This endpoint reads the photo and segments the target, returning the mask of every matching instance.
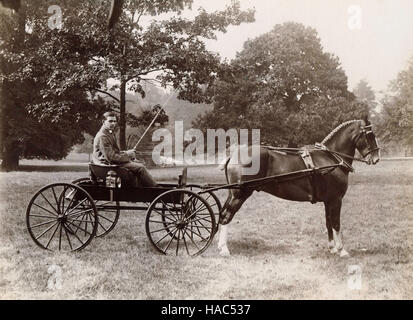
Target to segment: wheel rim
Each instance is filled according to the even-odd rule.
[[[219,224],[218,224],[222,207],[221,203],[218,197],[213,191],[209,191],[200,195],[207,201],[214,213],[215,217],[216,227],[214,232],[216,233],[218,230]],[[189,188],[192,191],[198,193],[203,191],[204,189],[200,186],[194,185],[190,185]]]
[[[26,220],[29,233],[34,241],[40,247],[52,251],[78,251],[82,249],[90,243],[96,233],[97,225],[96,209],[93,201],[86,191],[75,185],[63,183],[57,183],[45,187],[39,190],[32,198],[28,206],[26,214]]]
[[[179,255],[186,255],[195,256],[205,251],[212,241],[214,235],[215,225],[215,218],[214,213],[207,202],[199,195],[188,190],[171,190],[161,195],[153,201],[147,212],[146,223],[146,231],[151,244],[160,252],[164,254]],[[173,196],[179,196],[182,200],[176,203],[166,201]]]
[[[96,235],[96,237],[102,237],[108,234],[116,225],[118,221],[120,213],[119,202],[95,201],[95,205],[97,210],[98,220],[98,225]]]
[[[101,201],[95,199],[95,205],[97,210],[98,220],[98,225],[95,237],[103,237],[113,230],[117,223],[120,215],[119,202]],[[73,181],[72,180],[72,184],[78,185],[83,182],[87,182],[91,181],[89,177],[83,177],[85,178],[80,178]]]

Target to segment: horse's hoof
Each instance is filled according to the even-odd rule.
[[[223,247],[225,248],[221,248],[220,253],[219,252],[220,256],[224,256],[225,257],[230,256],[230,252],[227,247]]]
[[[334,254],[338,253],[338,251],[336,247],[335,247],[331,249],[330,252],[330,253]]]
[[[348,252],[344,249],[342,249],[340,253],[340,256],[341,258],[348,257],[350,256]]]
[[[333,240],[331,241],[329,241],[328,244],[328,249],[332,250],[330,249],[334,248],[334,244],[335,245]]]

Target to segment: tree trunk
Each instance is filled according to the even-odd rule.
[[[1,169],[4,171],[13,171],[18,169],[19,165],[19,158],[21,149],[19,148],[12,148],[14,149],[5,150],[3,153],[3,160],[1,165]]]
[[[2,158],[1,169],[4,171],[13,171],[18,169],[19,165],[19,159],[20,155],[23,151],[19,142],[12,140],[16,137],[11,137],[7,135],[9,118],[4,118],[8,116],[2,113],[2,120],[1,124],[2,128],[1,133],[1,141],[0,145],[2,150]],[[27,19],[26,7],[27,3],[23,0],[20,8],[20,1],[9,7],[18,10],[18,28],[15,37],[15,42],[16,46],[20,47],[24,44],[26,19]],[[13,100],[7,98],[1,95],[0,103],[4,104],[2,107],[4,111],[8,108],[13,109]],[[3,82],[1,90],[3,95],[3,88],[9,87],[7,91],[11,91],[11,84],[7,82]],[[18,66],[12,64],[7,67],[10,68],[16,69]],[[10,0],[9,3],[11,5]]]
[[[125,150],[126,148],[126,106],[125,108],[126,102],[126,82],[123,78],[121,81],[120,92],[120,107],[119,126],[120,130],[119,137],[119,145],[121,150]]]

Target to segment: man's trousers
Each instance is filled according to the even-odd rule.
[[[128,169],[136,178],[136,186],[147,187],[153,187],[157,186],[157,184],[143,164],[136,162],[131,162],[133,161],[126,163],[118,165],[123,168]]]

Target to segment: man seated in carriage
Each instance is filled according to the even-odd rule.
[[[107,164],[116,165],[130,171],[136,179],[135,183],[132,185],[147,187],[155,187],[157,184],[144,165],[133,160],[136,156],[134,149],[121,152],[116,142],[115,129],[117,122],[117,115],[113,112],[106,112],[104,115],[104,120],[101,128],[94,138],[93,149],[93,163],[100,165],[109,165]]]

